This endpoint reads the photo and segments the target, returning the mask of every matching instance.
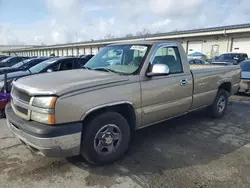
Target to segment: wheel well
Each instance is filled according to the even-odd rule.
[[[84,124],[89,121],[96,116],[102,113],[107,112],[116,112],[122,115],[127,121],[130,127],[131,131],[135,130],[136,128],[136,115],[133,106],[129,104],[120,104],[118,105],[110,106],[98,109],[92,112],[85,117],[83,121]]]
[[[219,89],[222,89],[226,91],[230,94],[231,94],[231,92],[232,86],[230,82],[226,82],[222,84],[219,86]]]

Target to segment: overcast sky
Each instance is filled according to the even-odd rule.
[[[225,25],[238,24],[250,22],[250,0],[155,0],[21,0],[0,0],[0,44],[51,44],[71,42],[103,38],[106,34],[111,34],[117,37],[121,37],[128,33],[135,33],[145,28],[149,29],[151,33],[172,31],[177,29],[181,30]]]

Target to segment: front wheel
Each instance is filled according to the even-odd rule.
[[[223,90],[224,89],[219,89],[219,90],[215,99],[213,103],[209,108],[209,112],[212,117],[215,118],[219,118],[223,117],[227,108],[228,104],[228,95],[227,91]]]
[[[125,118],[121,115],[115,112],[105,112],[95,117],[87,123],[86,127],[83,132],[82,136],[81,151],[81,155],[89,162],[93,164],[104,164],[111,163],[119,159],[124,153],[127,149],[129,144],[130,138],[130,127],[128,123]]]

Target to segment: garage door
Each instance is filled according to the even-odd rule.
[[[58,56],[63,56],[62,53],[62,49],[59,49],[58,52]]]
[[[98,47],[92,47],[92,55],[96,55],[98,52]]]
[[[68,54],[67,49],[63,49],[63,56],[68,56]]]
[[[73,56],[78,56],[78,50],[79,49],[75,48],[73,50]]]
[[[56,49],[54,49],[54,52],[55,56],[58,56],[58,50]]]
[[[84,48],[82,47],[83,48],[79,48],[79,55],[84,55]]]
[[[188,54],[190,54],[196,52],[202,52],[202,41],[189,41],[188,44]]]
[[[46,56],[46,51],[44,50],[41,51],[42,56]]]
[[[247,53],[249,57],[250,55],[250,38],[235,38],[233,39],[232,52]]]
[[[85,55],[90,55],[91,53],[91,48],[85,48]]]
[[[72,56],[73,55],[72,50],[72,48],[69,48],[68,51],[68,56]]]

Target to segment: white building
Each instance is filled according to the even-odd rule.
[[[3,55],[2,51],[6,51],[14,49],[27,48],[34,47],[30,45],[0,45],[0,55]]]
[[[200,29],[179,31],[163,33],[159,34],[153,34],[148,36],[142,37],[120,38],[109,40],[88,41],[84,42],[53,45],[43,46],[35,46],[27,48],[12,49],[6,50],[2,50],[2,54],[3,53],[11,55],[15,52],[19,55],[32,56],[48,56],[53,53],[57,56],[65,56],[89,54],[96,54],[100,49],[109,44],[123,42],[142,40],[177,40],[181,42],[187,54],[195,52],[201,52],[207,56],[212,57],[219,54],[227,52],[243,52],[247,53],[250,58],[250,24],[242,24],[240,25],[236,25],[217,27]]]

